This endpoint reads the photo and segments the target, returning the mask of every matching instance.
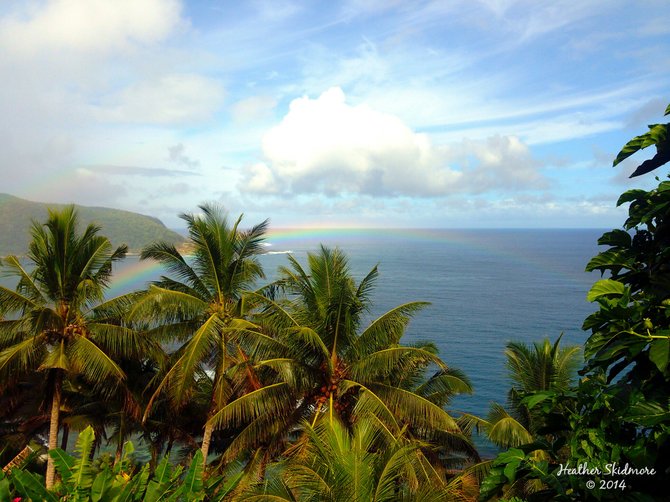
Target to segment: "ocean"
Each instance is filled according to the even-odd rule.
[[[349,255],[352,272],[361,280],[373,266],[379,265],[379,272],[371,319],[400,304],[412,301],[429,301],[431,305],[416,315],[405,334],[405,341],[431,340],[436,344],[445,363],[464,371],[474,385],[474,395],[457,397],[448,408],[456,415],[462,411],[486,417],[490,402],[504,403],[509,386],[503,351],[507,342],[513,340],[529,343],[548,337],[553,341],[563,332],[563,344],[583,344],[589,334],[581,330],[582,321],[596,309],[586,301],[586,294],[600,274],[584,272],[586,264],[598,251],[597,240],[604,230],[583,229],[462,230],[274,230],[267,239],[268,252],[261,259],[269,281],[274,280],[278,266],[287,264],[286,254],[290,253],[304,264],[307,252],[317,250],[320,244],[343,249]],[[111,293],[118,294],[140,287],[160,272],[156,264],[142,263],[130,256],[118,267]],[[476,441],[482,456],[489,457],[495,454],[497,448],[480,438]]]

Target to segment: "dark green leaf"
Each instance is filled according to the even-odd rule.
[[[670,356],[670,338],[659,338],[652,341],[650,346],[649,355],[650,360],[655,364],[662,373],[665,373],[666,369],[667,369]]]
[[[619,229],[615,229],[604,233],[598,240],[598,245],[606,245],[625,248],[629,248],[631,244],[632,240],[631,235],[627,232],[623,230]]]
[[[650,427],[663,422],[670,420],[670,403],[666,402],[665,405],[652,401],[640,401],[631,406],[628,414],[624,418],[629,421],[643,426]]]
[[[32,500],[39,501],[57,502],[59,500],[52,493],[48,492],[44,486],[42,481],[37,478],[33,473],[17,469],[13,471],[10,476],[17,491],[20,495],[31,498]]]
[[[665,141],[667,132],[666,129],[667,126],[663,124],[655,124],[649,126],[649,131],[642,135],[635,137],[627,143],[619,153],[613,163],[613,167],[638,151],[652,145]]]

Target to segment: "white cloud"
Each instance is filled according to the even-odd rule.
[[[459,192],[477,193],[505,188],[520,189],[544,187],[546,183],[528,149],[518,138],[498,136],[478,141],[466,140],[448,147],[433,145],[427,135],[414,132],[397,117],[377,111],[366,105],[352,106],[346,103],[345,96],[340,88],[331,88],[316,99],[305,97],[294,100],[282,122],[264,136],[263,147],[266,162],[253,165],[247,170],[242,189],[258,193],[322,193],[330,197],[354,193],[378,196],[441,196]]]
[[[546,188],[547,182],[538,170],[539,164],[532,156],[528,147],[515,136],[494,136],[481,141],[464,140],[459,147],[463,157],[470,156],[476,158],[478,162],[467,173],[467,185],[463,187],[466,191],[473,193],[503,190],[514,190],[532,188]]]
[[[107,100],[99,111],[99,118],[105,120],[134,123],[176,124],[209,119],[223,103],[224,90],[218,81],[195,74],[172,74],[161,76],[152,80],[147,80],[131,85]]]
[[[346,104],[344,94],[340,88],[331,88],[315,100],[305,97],[294,100],[282,122],[268,133],[263,140],[263,152],[268,159],[273,181],[280,181],[284,189],[299,192],[321,192],[331,195],[342,193],[366,193],[378,195],[394,195],[402,193],[412,193],[418,195],[435,194],[445,190],[460,177],[460,173],[439,166],[439,155],[425,135],[415,133],[394,116],[378,112],[364,105],[352,106]],[[267,171],[257,169],[248,180],[247,186],[266,191],[264,182],[271,179]]]
[[[78,52],[100,52],[128,47],[131,42],[146,44],[162,40],[180,24],[181,5],[178,0],[51,0],[39,6],[33,3],[24,4],[24,9],[0,20],[0,46],[9,47],[19,58],[56,50],[68,50]]]
[[[246,184],[246,189],[254,193],[273,194],[277,193],[279,190],[278,184],[273,173],[265,163],[261,162],[249,166],[248,170],[248,180]]]

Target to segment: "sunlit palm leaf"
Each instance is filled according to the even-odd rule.
[[[444,362],[432,353],[418,348],[398,346],[379,350],[360,359],[351,365],[350,370],[350,374],[353,379],[367,384],[378,381],[384,381],[392,372],[405,372],[410,371],[418,364],[423,368],[428,363],[432,363],[442,368],[446,368]]]
[[[368,388],[374,392],[384,402],[394,415],[400,418],[424,427],[441,429],[449,431],[460,431],[456,422],[445,410],[426,399],[412,392],[380,383],[368,384]]]
[[[357,350],[361,357],[372,353],[382,348],[399,343],[401,337],[409,321],[414,314],[430,304],[427,302],[412,302],[398,306],[382,315],[370,324],[360,335],[356,343]]]
[[[533,438],[532,434],[520,423],[515,418],[508,414],[506,410],[497,403],[493,403],[488,417],[486,429],[487,435],[493,443],[504,448],[514,447],[532,442]]]

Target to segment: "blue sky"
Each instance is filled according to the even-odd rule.
[[[610,162],[627,139],[646,131],[646,124],[661,121],[670,97],[670,4],[665,0],[615,1],[563,0],[404,1],[378,0],[330,2],[302,1],[56,0],[42,1],[6,0],[0,3],[0,172],[3,180],[0,191],[34,200],[115,207],[157,216],[169,226],[179,226],[179,212],[197,212],[198,203],[216,201],[251,224],[269,217],[274,227],[620,227],[626,212],[614,207],[618,194],[630,187],[650,187],[654,179],[627,179],[642,154],[613,169]]]

